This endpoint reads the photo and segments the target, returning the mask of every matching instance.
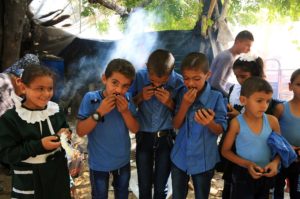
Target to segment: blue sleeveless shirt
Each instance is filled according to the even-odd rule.
[[[250,128],[246,122],[243,116],[243,114],[241,114],[237,116],[237,117],[240,127],[240,131],[236,138],[236,150],[238,155],[243,158],[253,162],[261,167],[264,167],[270,162],[271,158],[271,151],[267,144],[267,140],[272,131],[272,130],[269,124],[266,114],[263,114],[263,126],[261,131],[259,134],[255,134]]]
[[[286,139],[291,145],[296,146],[300,146],[300,117],[297,117],[292,114],[290,109],[289,102],[285,102],[283,103],[284,109],[283,113],[279,120],[282,136],[286,138]]]

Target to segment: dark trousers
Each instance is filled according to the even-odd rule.
[[[173,164],[172,167],[172,179],[173,195],[173,199],[185,199],[188,193],[188,183],[190,176],[185,172],[178,168]],[[214,170],[213,169],[202,173],[191,175],[194,187],[195,197],[195,199],[208,199],[210,191],[211,184],[211,180],[214,174]]]
[[[273,198],[276,199],[283,199],[284,197],[284,191],[285,181],[286,177],[289,181],[290,189],[290,198],[293,199],[299,199],[300,197],[300,162],[294,162],[287,168],[282,168],[282,169],[275,179],[275,188]]]
[[[113,182],[112,184],[114,188],[114,193],[115,199],[128,199],[128,193],[129,195],[128,187],[129,189],[130,171],[130,165],[128,162],[128,164],[121,168],[120,169],[109,172],[96,171],[91,169],[90,170],[90,179],[92,191],[92,199],[106,199],[108,198],[109,176],[111,173],[113,176]]]
[[[232,174],[231,195],[231,199],[242,199],[240,198],[247,199],[268,199],[269,197],[269,192],[272,187],[273,187],[274,183],[274,177],[272,178],[262,177],[258,179],[253,179],[246,168],[243,168],[236,165],[233,169]]]
[[[159,137],[154,133],[138,132],[136,138],[137,142],[136,153],[136,159],[138,179],[139,193],[139,199],[152,199],[152,186],[154,186],[154,199],[162,199],[166,198],[167,194],[167,184],[168,178],[170,174],[171,166],[170,154],[173,144],[173,139],[172,134]]]

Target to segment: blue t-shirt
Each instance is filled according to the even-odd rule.
[[[291,145],[300,147],[300,117],[297,117],[292,114],[290,109],[289,102],[284,102],[284,111],[280,118],[279,117],[279,121],[281,129],[282,136],[286,138],[286,139]]]
[[[87,146],[89,157],[89,166],[92,170],[101,171],[110,171],[118,169],[124,166],[129,163],[130,159],[130,144],[129,131],[122,117],[120,112],[115,107],[113,110],[104,116],[104,121],[98,122],[96,126],[88,135],[88,146]],[[78,119],[83,120],[87,118],[93,114],[99,106],[104,98],[101,91],[93,91],[85,94],[80,106],[78,114]],[[134,105],[129,100],[129,109],[134,113],[135,109]],[[127,99],[130,99],[128,94],[126,95]]]
[[[140,131],[149,132],[156,132],[162,130],[173,129],[172,120],[173,116],[173,112],[169,108],[163,104],[153,95],[152,98],[146,101],[142,101],[138,108],[137,117],[138,121],[140,125]],[[148,73],[148,69],[142,69],[137,72],[136,77],[129,91],[134,96],[141,92],[143,88],[151,84]],[[169,91],[174,101],[178,91],[183,85],[183,80],[182,76],[174,71],[172,71],[167,82],[163,87]]]
[[[259,134],[255,134],[250,128],[245,120],[243,116],[243,114],[241,114],[237,116],[238,123],[239,121],[240,131],[236,138],[235,145],[236,143],[236,153],[241,157],[245,159],[253,162],[261,167],[265,167],[271,160],[271,151],[267,143],[267,140],[272,131],[266,114],[263,114],[263,126],[261,131]]]
[[[195,101],[191,106],[186,114],[185,120],[180,128],[173,148],[171,152],[171,159],[174,164],[179,168],[187,173],[192,175],[204,172],[210,170],[214,168],[216,163],[220,160],[218,151],[217,142],[218,135],[217,135],[212,132],[205,126],[203,126],[196,122],[194,119],[195,112],[201,108],[207,108],[211,109],[215,112],[215,116],[214,121],[222,126],[225,130],[227,126],[226,115],[227,113],[222,94],[218,91],[212,90],[208,82],[205,87],[203,92]],[[181,91],[179,95],[179,99],[176,105],[176,111],[178,110],[182,100],[183,96],[187,91],[187,89],[185,86]]]

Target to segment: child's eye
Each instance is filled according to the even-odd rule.
[[[112,81],[112,84],[116,86],[117,84],[118,86],[118,82],[116,81]]]

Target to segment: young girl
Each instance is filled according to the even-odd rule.
[[[242,112],[243,112],[243,107],[241,104],[239,99],[240,95],[241,86],[244,82],[244,81],[250,77],[262,77],[264,76],[263,65],[263,60],[259,57],[257,57],[253,55],[245,55],[241,56],[234,62],[233,67],[233,71],[239,84],[234,85],[229,89],[229,93],[228,97],[229,101],[228,108],[228,116],[230,119],[236,116]]]
[[[7,111],[0,119],[0,156],[3,162],[12,165],[13,174],[12,177],[12,189],[11,198],[22,198],[65,199],[70,198],[70,189],[68,169],[64,150],[62,150],[58,135],[64,132],[70,135],[64,115],[59,109],[58,105],[50,101],[53,95],[54,73],[45,67],[37,65],[32,65],[27,67],[22,76],[22,89],[25,94],[25,99],[21,102],[16,102],[15,107]]]
[[[280,125],[282,134],[287,140],[294,148],[299,156],[300,154],[300,130],[299,132],[300,126],[300,69],[293,72],[290,79],[289,88],[294,94],[293,98],[289,101],[282,104],[279,104],[276,108],[275,115],[279,120]],[[285,178],[288,178],[290,185],[290,198],[293,199],[300,198],[300,163],[299,159],[293,163],[287,168],[283,168],[279,174],[276,178],[276,182],[274,194],[274,199],[284,199],[284,191],[283,193],[285,182]]]

